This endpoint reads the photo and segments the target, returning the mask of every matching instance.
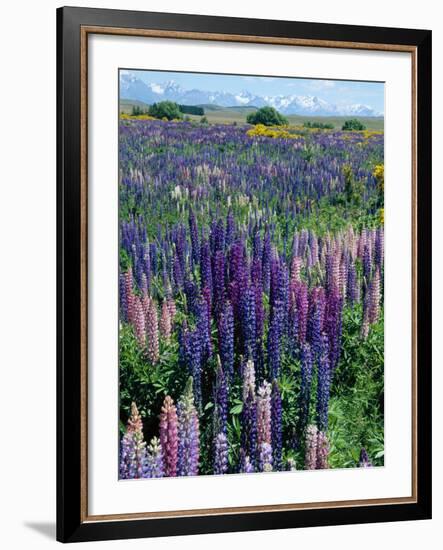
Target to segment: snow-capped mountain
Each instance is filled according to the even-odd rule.
[[[170,100],[185,105],[202,105],[209,104],[224,107],[242,106],[247,107],[261,107],[268,105],[275,107],[280,113],[287,114],[330,116],[381,116],[381,114],[369,106],[360,104],[336,104],[330,103],[316,96],[283,95],[262,97],[252,94],[246,90],[236,94],[228,92],[217,92],[195,89],[186,89],[182,87],[173,80],[162,83],[151,83],[147,84],[130,72],[122,72],[120,76],[120,97],[124,99],[141,101],[148,104],[164,100]]]

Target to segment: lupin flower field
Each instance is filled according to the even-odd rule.
[[[277,129],[259,125],[158,119],[150,116],[121,116],[119,124],[120,324],[120,479],[233,474],[382,466],[384,462],[384,209],[383,132],[314,128],[287,124]]]

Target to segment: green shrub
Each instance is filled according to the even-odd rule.
[[[351,119],[346,121],[342,127],[342,131],[361,131],[366,129],[366,126],[363,124],[357,119]]]
[[[273,107],[266,106],[257,110],[257,111],[248,115],[246,121],[250,124],[262,124],[266,126],[275,126],[284,125],[288,124],[288,120]]]
[[[334,125],[330,123],[326,123],[316,122],[307,121],[302,125],[306,128],[321,129],[334,129]]]
[[[185,114],[190,114],[199,116],[203,116],[204,114],[204,109],[201,107],[190,105],[179,105],[179,111]]]
[[[139,116],[145,114],[146,114],[147,111],[139,106],[137,105],[133,105],[131,115],[134,116]]]
[[[171,120],[176,119],[182,119],[182,114],[177,103],[170,101],[163,101],[161,102],[152,104],[149,108],[148,114],[154,118]]]

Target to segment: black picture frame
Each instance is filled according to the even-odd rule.
[[[431,31],[407,29],[220,17],[83,8],[65,7],[57,9],[57,540],[67,542],[271,529],[427,519],[431,516],[431,190]],[[82,457],[85,453],[81,435],[83,387],[85,381],[81,374],[82,337],[81,296],[82,273],[81,216],[82,208],[81,175],[81,28],[86,26],[218,34],[322,41],[411,46],[416,52],[416,260],[416,438],[417,493],[415,502],[242,513],[227,513],[201,516],[87,521],[82,514]]]

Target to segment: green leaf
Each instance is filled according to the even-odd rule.
[[[234,415],[237,415],[241,413],[243,408],[243,403],[242,403],[234,405],[230,410],[230,413]]]

